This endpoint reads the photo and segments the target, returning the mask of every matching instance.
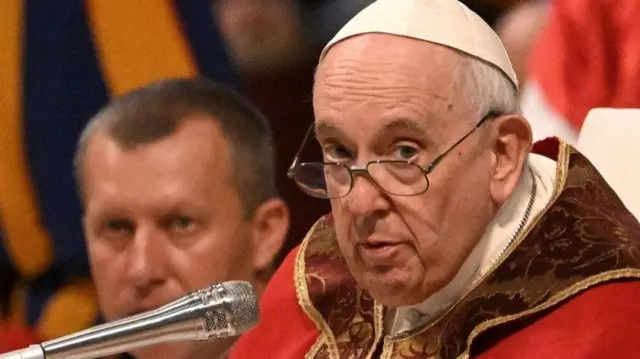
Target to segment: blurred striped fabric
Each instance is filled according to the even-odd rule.
[[[81,210],[72,174],[72,160],[78,135],[89,118],[112,97],[161,78],[203,75],[233,87],[235,83],[235,75],[213,21],[209,0],[24,0],[4,0],[0,16],[0,229],[0,283],[7,292],[12,272],[18,277],[19,285],[9,294],[11,305],[3,320],[24,323],[35,329],[42,341],[84,328],[94,323],[97,316],[95,298],[89,276],[81,225]]]

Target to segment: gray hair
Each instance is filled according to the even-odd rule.
[[[124,149],[130,149],[140,145],[156,142],[176,132],[181,124],[188,120],[189,115],[199,113],[207,115],[207,119],[218,123],[230,148],[232,161],[230,177],[237,190],[243,205],[246,218],[252,218],[256,210],[261,204],[269,199],[277,196],[275,166],[275,155],[273,139],[269,121],[258,109],[234,91],[216,82],[202,78],[173,78],[155,82],[114,99],[89,121],[79,139],[74,160],[76,183],[83,198],[83,174],[84,158],[88,142],[95,133],[102,132],[115,141]]]
[[[476,122],[486,115],[491,112],[502,114],[521,114],[519,102],[518,93],[514,85],[503,72],[496,67],[482,60],[464,54],[460,54],[461,61],[455,72],[454,82],[460,97],[466,101],[468,108],[472,111],[473,117]]]

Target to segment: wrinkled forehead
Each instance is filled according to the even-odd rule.
[[[462,113],[462,102],[457,94],[457,83],[456,68],[461,65],[462,55],[449,48],[439,45],[409,38],[384,34],[364,34],[346,40],[334,46],[319,65],[315,79],[313,97],[316,123],[323,124],[327,123],[335,127],[349,126],[354,123],[374,127],[385,126],[389,123],[401,119],[421,122],[421,126],[432,127],[442,119]]]

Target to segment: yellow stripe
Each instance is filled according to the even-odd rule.
[[[68,284],[58,289],[54,295],[49,299],[43,309],[38,325],[38,331],[39,335],[42,340],[49,340],[84,329],[90,326],[97,317],[98,309],[96,295],[93,285],[89,279],[86,279],[81,281]]]
[[[87,6],[91,27],[98,54],[99,61],[108,87],[113,95],[119,95],[160,79],[170,77],[190,77],[197,74],[197,69],[180,26],[172,0],[151,1],[147,0],[87,0]]]
[[[24,276],[33,277],[45,271],[53,259],[52,244],[46,231],[41,224],[35,193],[33,189],[27,166],[27,160],[23,150],[24,146],[22,110],[22,49],[21,45],[23,4],[22,0],[4,0],[0,14],[0,169],[0,218],[6,237],[5,245],[19,272]]]

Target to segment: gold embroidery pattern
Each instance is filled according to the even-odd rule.
[[[325,216],[313,229],[300,252],[305,257],[298,260],[307,270],[304,277],[308,295],[312,302],[313,309],[323,313],[320,321],[312,316],[316,323],[320,323],[321,333],[319,340],[325,341],[326,345],[320,347],[315,352],[314,358],[331,357],[332,347],[336,347],[340,358],[366,358],[370,353],[376,339],[380,337],[376,332],[376,328],[381,326],[381,307],[378,308],[369,294],[361,289],[350,274],[347,264],[340,253],[333,228],[333,222],[331,216]]]
[[[557,305],[587,289],[599,284],[625,278],[640,278],[640,225],[587,159],[565,144],[561,144],[558,165],[557,191],[547,209],[523,233],[514,246],[477,287],[473,289],[452,308],[435,322],[401,337],[384,339],[382,358],[458,358],[469,357],[474,340],[506,323],[517,321]],[[300,302],[307,314],[315,321],[322,333],[308,358],[361,358],[370,357],[381,339],[382,325],[382,311],[366,291],[359,289],[339,251],[331,217],[324,217],[312,230],[303,243],[296,266],[296,285]]]
[[[395,343],[391,358],[420,358],[429,357],[427,350],[417,353],[429,344],[439,343],[439,358],[453,358],[469,354],[473,339],[478,337],[484,331],[501,324],[520,319],[553,306],[595,285],[623,278],[640,278],[640,224],[626,209],[620,200],[585,157],[572,150],[570,155],[564,188],[540,221],[534,225],[530,232],[480,285],[473,290],[454,308],[431,327],[424,328]]]
[[[316,325],[320,333],[319,337],[305,358],[338,358],[338,350],[333,333],[327,323],[311,301],[308,283],[306,270],[307,270],[306,258],[307,248],[312,238],[323,238],[328,230],[330,218],[328,216],[322,218],[316,222],[302,242],[296,257],[294,269],[294,281],[299,305],[307,315]],[[323,287],[326,287],[322,277],[316,277],[320,282]],[[316,276],[312,273],[308,275],[312,277]]]
[[[313,358],[318,359],[328,359],[332,357],[329,353],[330,353],[325,340],[326,336],[321,336],[320,338],[305,357],[305,359],[309,359]],[[333,357],[333,358],[337,358],[337,352]]]

